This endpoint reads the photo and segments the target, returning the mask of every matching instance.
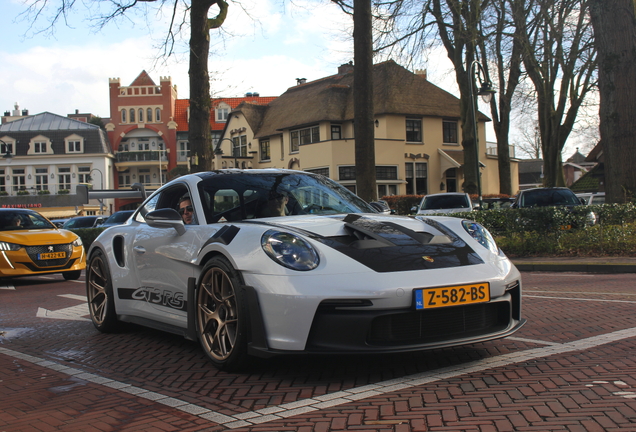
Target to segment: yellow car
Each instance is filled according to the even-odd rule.
[[[56,273],[61,273],[66,280],[77,280],[86,266],[86,256],[82,241],[75,233],[58,228],[37,212],[28,209],[8,208],[1,208],[0,213],[0,278],[7,278]]]

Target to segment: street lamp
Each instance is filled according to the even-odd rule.
[[[481,210],[483,204],[481,179],[479,163],[479,150],[478,127],[477,113],[476,109],[477,103],[477,96],[482,96],[482,100],[488,104],[496,92],[491,88],[491,83],[486,77],[485,71],[480,63],[474,60],[469,67],[470,75],[469,81],[471,100],[471,109],[474,132],[475,148],[475,167],[479,206]],[[475,91],[475,79],[479,81],[480,88],[476,93]]]
[[[100,173],[100,190],[103,190],[103,183],[104,177],[103,179],[103,174],[100,169],[94,168],[90,170],[89,175],[90,176],[91,176],[93,171],[96,171]],[[103,215],[103,199],[98,199],[98,201],[100,205],[100,214]]]
[[[8,161],[13,158],[13,156],[10,150],[9,144],[8,144],[2,140],[0,140],[0,143],[4,144],[6,152],[5,153],[2,157],[4,160]]]
[[[227,138],[223,138],[219,140],[218,140],[216,145],[213,151],[214,155],[218,155],[219,156],[223,155],[223,150],[222,152],[221,146],[222,142],[226,140],[230,141],[231,145],[235,144],[234,143],[233,139]],[[238,164],[237,156],[236,155],[233,149],[232,150],[232,156],[234,156],[234,167],[236,168]]]

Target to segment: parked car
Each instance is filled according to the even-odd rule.
[[[521,276],[513,264],[501,253],[488,231],[476,222],[448,217],[413,218],[379,213],[350,191],[330,179],[302,171],[282,170],[230,170],[183,175],[159,188],[137,209],[128,223],[105,229],[90,246],[86,288],[90,315],[94,326],[101,332],[113,332],[125,321],[169,331],[199,342],[212,363],[221,370],[239,369],[249,357],[307,353],[372,353],[405,352],[469,344],[509,336],[525,323],[521,316]],[[279,216],[262,217],[262,209],[269,209],[278,204]],[[177,209],[192,214],[192,223],[186,225]],[[192,203],[186,211],[179,204],[186,195]]]
[[[105,218],[102,216],[79,216],[70,219],[64,223],[63,228],[66,229],[71,229],[92,228],[96,227],[100,225],[104,222]]]
[[[37,212],[27,209],[4,209],[0,210],[0,278],[8,278],[57,273],[61,273],[66,280],[77,280],[87,264],[82,241],[75,233],[57,228],[48,220]]]
[[[506,209],[510,208],[515,201],[515,198],[508,198],[503,197],[499,198],[482,198],[482,205],[481,210],[493,210]]]
[[[526,208],[549,207],[564,207],[570,209],[579,206],[584,205],[584,202],[572,192],[569,188],[561,187],[555,187],[551,188],[547,187],[545,188],[536,188],[521,190],[517,195],[515,201],[512,205],[512,208]],[[595,225],[597,217],[594,212],[588,212],[586,220],[586,225]]]
[[[134,210],[121,210],[123,211],[118,211],[114,213],[109,217],[100,226],[105,228],[108,227],[122,224],[127,221],[134,212]]]
[[[416,212],[417,215],[430,214],[442,214],[462,212],[468,212],[473,210],[473,206],[469,195],[465,193],[458,193],[451,192],[447,193],[430,194],[423,197],[419,206],[411,210]]]
[[[605,204],[605,192],[599,192],[597,193],[580,193],[576,194],[577,197],[584,200],[584,204],[589,205],[600,205]]]
[[[53,219],[49,221],[52,222],[56,227],[61,228],[63,227],[64,223],[68,221],[70,219]]]

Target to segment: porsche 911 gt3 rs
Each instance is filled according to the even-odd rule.
[[[376,353],[413,351],[475,343],[507,336],[518,330],[525,322],[521,315],[521,277],[516,268],[498,248],[488,231],[475,222],[449,217],[406,217],[381,213],[342,186],[322,176],[291,170],[223,170],[182,176],[163,186],[150,196],[125,224],[106,229],[90,246],[86,282],[89,307],[94,327],[103,332],[110,332],[126,321],[176,333],[200,342],[214,366],[229,371],[241,367],[251,357],[306,353]],[[192,222],[186,225],[178,211],[192,213]]]

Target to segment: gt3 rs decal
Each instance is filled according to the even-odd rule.
[[[186,299],[183,293],[176,293],[166,290],[162,291],[153,287],[141,287],[137,288],[118,288],[118,295],[120,299],[127,300],[134,300],[141,301],[182,311],[186,311],[187,307]]]

